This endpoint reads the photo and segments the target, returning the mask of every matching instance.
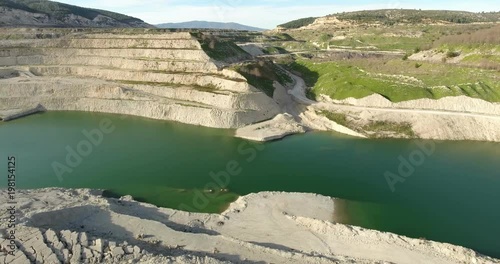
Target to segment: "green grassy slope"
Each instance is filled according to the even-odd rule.
[[[244,76],[248,81],[248,83],[260,90],[270,97],[273,97],[274,92],[275,88],[274,89],[273,83],[276,81],[283,85],[285,85],[292,82],[292,80],[283,70],[278,67],[271,61],[260,60],[259,62],[246,63],[238,65],[233,65],[232,69],[238,72]]]
[[[313,98],[320,94],[324,94],[336,99],[344,99],[349,97],[360,98],[373,94],[379,94],[394,102],[423,98],[438,99],[447,96],[456,96],[463,95],[500,103],[500,26],[492,22],[500,21],[500,12],[478,13],[455,11],[385,10],[374,10],[334,14],[338,19],[351,22],[339,25],[335,24],[312,30],[297,30],[285,31],[295,39],[316,46],[316,50],[307,48],[307,56],[303,54],[293,64],[285,63],[294,71],[301,74],[311,88],[308,95]],[[388,56],[378,51],[391,52]],[[285,42],[281,47],[287,47]]]
[[[394,102],[425,98],[437,99],[447,96],[455,96],[464,95],[493,102],[500,102],[500,88],[498,72],[491,70],[480,70],[473,68],[442,64],[428,63],[421,63],[399,60],[354,60],[343,62],[315,62],[311,60],[300,59],[289,67],[302,75],[308,86],[312,88],[312,95],[324,94],[336,99],[344,99],[349,97],[360,98],[374,94],[379,94]]]

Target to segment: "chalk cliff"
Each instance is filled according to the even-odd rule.
[[[124,30],[10,29],[1,29],[0,37],[0,110],[25,108],[39,104],[47,110],[66,110],[102,112],[133,115],[157,119],[177,121],[190,124],[222,128],[236,128],[273,118],[281,111],[276,103],[262,92],[249,84],[243,76],[236,72],[221,67],[221,63],[209,57],[197,39],[188,32],[171,32],[159,30],[153,31],[145,30],[128,33]]]

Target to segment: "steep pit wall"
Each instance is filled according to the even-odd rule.
[[[0,68],[20,73],[9,78],[0,79],[0,110],[20,108],[39,103],[47,110],[72,110],[102,112],[134,115],[157,119],[170,120],[211,127],[236,128],[272,118],[280,112],[279,108],[273,100],[246,82],[245,78],[238,73],[218,67],[219,63],[211,58],[203,51],[199,42],[187,32],[151,34],[147,33],[125,34],[118,32],[72,32],[63,30],[57,34],[55,29],[47,30],[50,34],[42,34],[39,30],[32,33],[28,30],[22,32],[22,37],[16,40],[1,38],[10,32],[6,30],[0,30]],[[39,36],[51,36],[46,38]]]
[[[204,87],[208,89],[233,91],[241,93],[250,92],[257,92],[258,90],[249,85],[246,81],[225,79],[223,76],[211,75],[207,73],[167,73],[143,71],[133,71],[118,69],[114,69],[100,68],[88,66],[35,66],[29,68],[32,73],[38,76],[76,76],[101,79],[104,80],[124,82],[147,83],[160,83],[197,86]]]
[[[49,79],[45,76],[17,83],[8,83],[0,87],[0,106],[7,109],[14,109],[25,106],[40,104],[47,110],[65,111],[63,110],[99,112],[132,115],[156,119],[177,121],[190,124],[222,128],[231,128],[243,126],[252,122],[256,118],[267,119],[274,115],[273,104],[269,102],[266,96],[261,93],[238,94],[234,93],[218,93],[199,91],[186,87],[151,86],[147,85],[136,85],[131,88],[123,88],[113,83],[104,81],[61,78]],[[255,100],[256,105],[250,105],[246,108],[240,108],[241,101]],[[41,78],[47,79],[40,82]]]
[[[94,56],[73,56],[69,57],[61,56],[52,56],[34,55],[32,56],[18,56],[14,58],[0,62],[0,66],[14,66],[18,65],[23,66],[41,66],[58,65],[62,64],[71,65],[76,65],[99,66],[110,68],[131,69],[129,70],[160,71],[171,72],[175,71],[188,73],[205,72],[203,71],[218,73],[218,69],[216,65],[208,61],[184,60],[163,61],[143,59],[130,59],[118,57]]]

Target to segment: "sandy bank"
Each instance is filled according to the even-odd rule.
[[[306,128],[294,120],[293,116],[286,114],[280,114],[271,120],[244,127],[237,130],[235,136],[237,137],[254,141],[259,141],[263,142],[281,139],[289,135],[301,133],[306,133]]]
[[[342,113],[356,118],[358,122],[353,122],[354,126],[360,126],[379,121],[402,124],[409,124],[416,137],[424,139],[443,140],[470,140],[500,142],[500,104],[463,96],[442,98],[438,100],[424,99],[414,100],[397,103],[393,103],[379,95],[374,95],[360,99],[332,100],[324,98],[312,108],[333,112]],[[393,135],[389,137],[404,137],[404,135]]]
[[[101,197],[99,191],[85,190],[43,189],[19,191],[16,197],[18,212],[18,223],[17,228],[20,249],[15,257],[7,257],[5,251],[0,253],[3,263],[15,263],[26,259],[37,260],[67,261],[73,263],[121,263],[131,261],[135,263],[253,263],[257,262],[278,263],[470,263],[500,263],[500,261],[482,256],[471,250],[453,245],[409,238],[393,234],[339,224],[332,222],[335,202],[330,198],[312,194],[286,193],[259,193],[241,197],[221,214],[210,214],[190,213],[167,209],[133,201],[125,196],[120,200]],[[0,190],[0,200],[5,208],[7,195],[5,190]],[[2,248],[6,247],[8,240],[0,239]],[[2,222],[0,226],[5,233],[6,222]]]

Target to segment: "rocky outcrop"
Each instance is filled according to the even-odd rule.
[[[312,29],[329,28],[338,29],[346,27],[352,26],[352,22],[348,21],[339,20],[336,16],[324,16],[326,17],[322,17],[318,18],[311,24],[301,28],[302,29]]]
[[[220,63],[210,58],[203,50],[197,39],[187,32],[177,33],[169,33],[144,31],[133,34],[125,34],[119,31],[104,31],[86,30],[82,32],[74,32],[62,30],[42,30],[44,36],[52,36],[47,38],[40,38],[40,29],[35,34],[28,31],[10,30],[0,30],[0,36],[10,34],[21,34],[22,38],[14,40],[0,40],[0,64],[3,68],[0,80],[0,110],[19,109],[38,104],[48,110],[69,110],[102,112],[134,115],[157,119],[170,120],[211,127],[228,128],[236,128],[273,118],[280,110],[276,103],[259,90],[248,84],[245,78],[238,73],[219,67]]]
[[[92,238],[85,232],[62,230],[42,229],[23,226],[16,230],[18,250],[10,251],[12,254],[0,255],[0,259],[6,264],[39,263],[68,263],[73,264],[87,263],[91,264],[104,263],[206,263],[231,263],[208,257],[203,257],[189,256],[189,259],[184,256],[178,257],[170,256],[156,255],[136,245],[130,244],[127,242],[120,242],[99,238]],[[9,240],[0,239],[0,244],[2,251],[9,251]]]
[[[220,214],[188,213],[137,202],[128,196],[117,199],[103,197],[101,191],[92,190],[40,189],[36,190],[19,190],[16,197],[19,218],[16,227],[16,245],[20,248],[8,255],[10,242],[5,232],[10,231],[7,220],[0,222],[0,262],[5,263],[115,263],[317,263],[359,263],[363,264],[382,263],[427,263],[431,264],[474,263],[500,263],[500,260],[484,256],[470,249],[439,242],[410,238],[391,233],[375,231],[335,222],[338,201],[329,197],[312,194],[264,192],[241,197]],[[0,202],[7,204],[7,189],[0,191]],[[192,205],[198,204],[194,198]]]
[[[238,129],[235,136],[237,137],[255,141],[259,141],[263,142],[281,139],[289,135],[301,133],[306,133],[306,128],[294,120],[294,117],[288,114],[280,114],[271,120],[252,125],[242,128]]]
[[[40,112],[44,111],[45,109],[40,105],[36,105],[36,106],[28,108],[20,109],[12,109],[4,111],[0,111],[0,120],[3,121],[7,121],[12,120],[26,116]]]

